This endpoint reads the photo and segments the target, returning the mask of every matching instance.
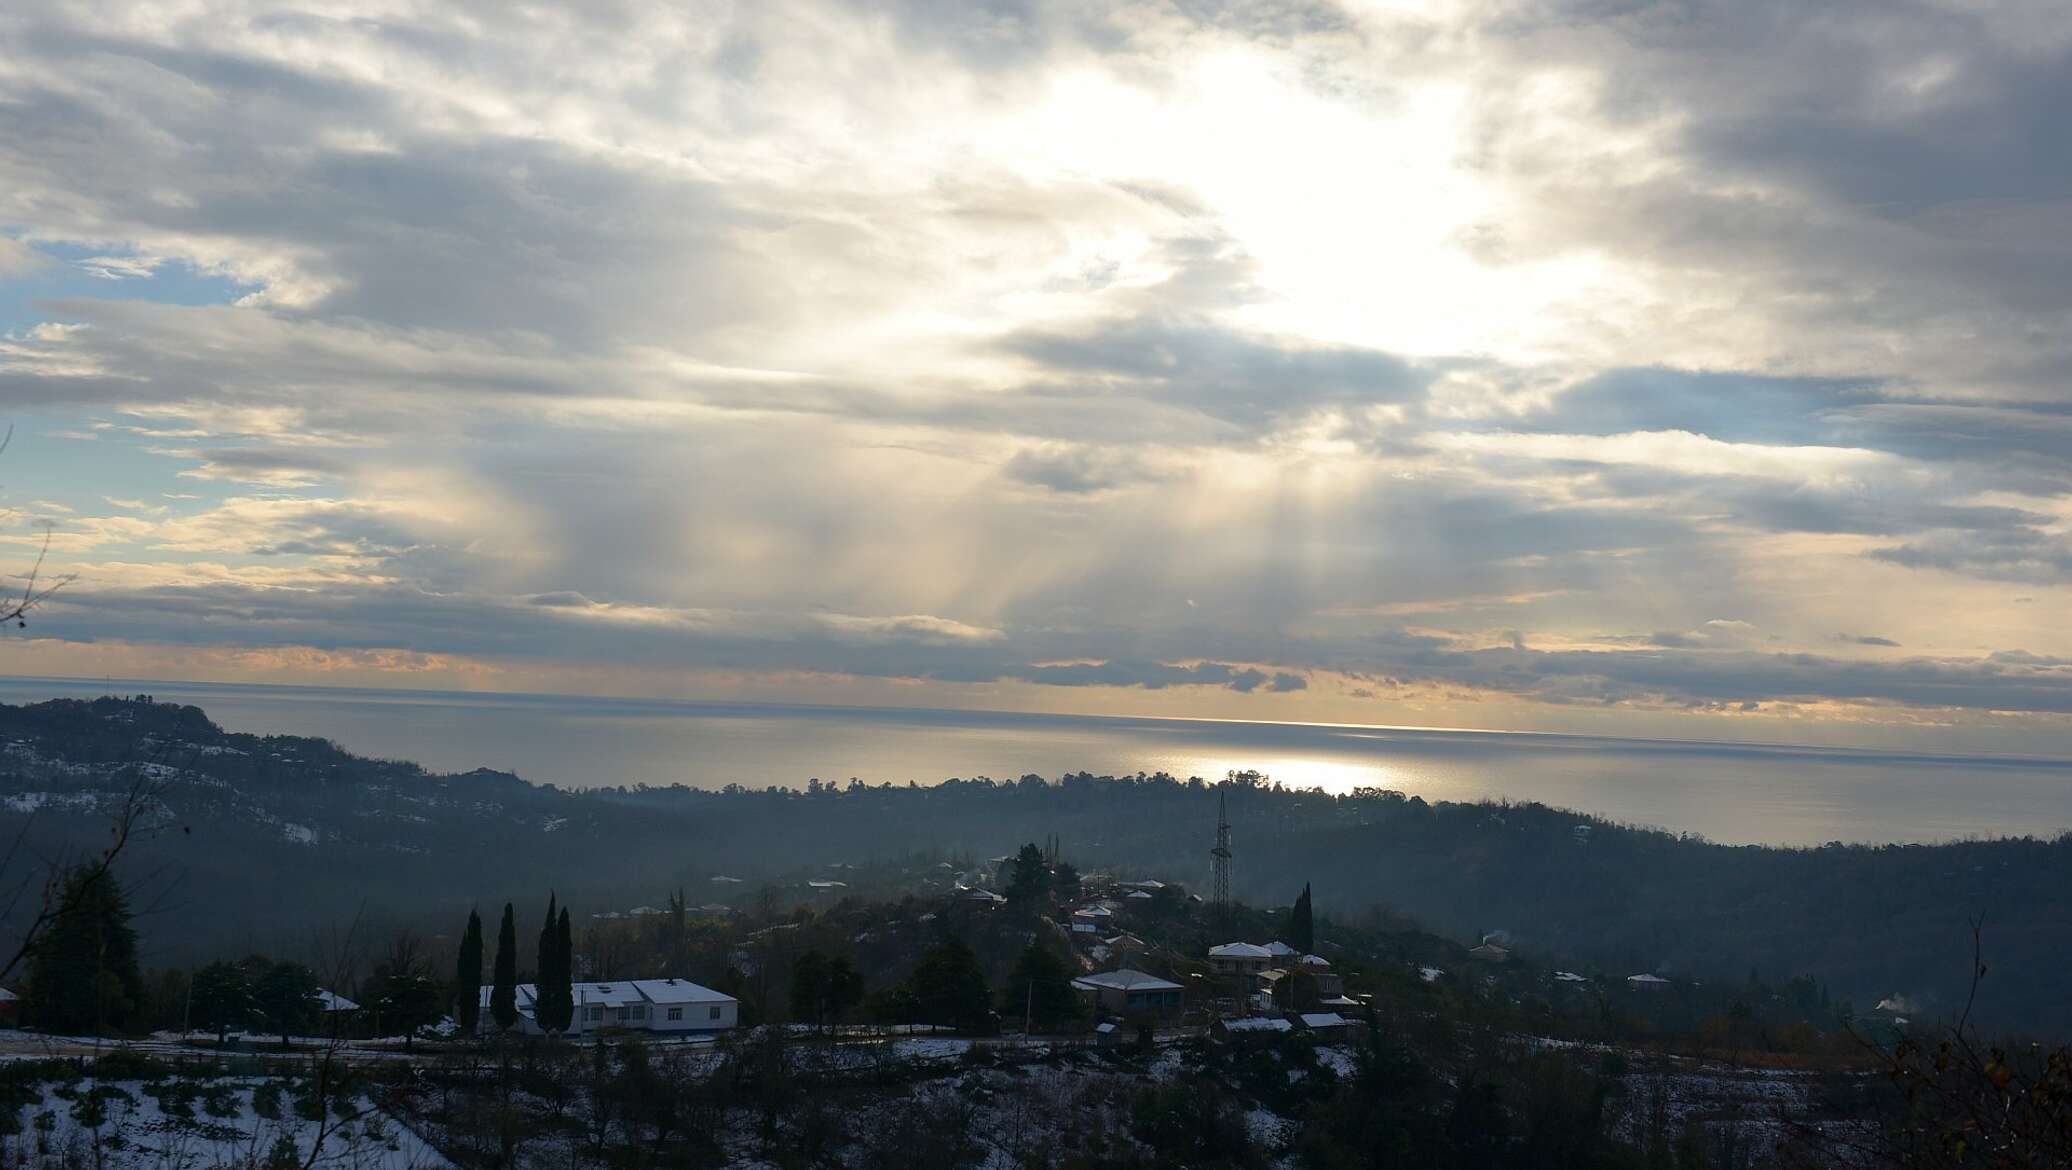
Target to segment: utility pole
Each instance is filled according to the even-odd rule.
[[[1231,830],[1226,811],[1227,780],[1225,786],[1218,786],[1218,823],[1214,847],[1211,851],[1213,862],[1213,909],[1219,923],[1227,922],[1229,917],[1229,873],[1232,854],[1231,841]]]

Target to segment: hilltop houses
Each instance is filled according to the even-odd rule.
[[[569,1035],[584,1035],[610,1030],[673,1034],[715,1033],[732,1029],[738,1024],[738,1001],[733,997],[684,979],[665,978],[621,981],[576,983],[571,986],[576,1008]],[[536,984],[517,985],[518,1031],[531,1036],[543,1034],[534,1017]],[[496,1026],[490,1015],[491,986],[481,987],[481,1028],[492,1031]]]
[[[1240,999],[1253,1008],[1264,1011],[1284,1011],[1315,1003],[1350,1004],[1343,994],[1343,979],[1331,969],[1331,963],[1319,955],[1303,953],[1279,940],[1266,945],[1234,941],[1212,947],[1207,953],[1210,974],[1224,985],[1234,999]]]
[[[1218,977],[1255,976],[1262,974],[1272,966],[1274,955],[1267,947],[1243,942],[1233,942],[1211,947],[1207,955],[1211,974]]]

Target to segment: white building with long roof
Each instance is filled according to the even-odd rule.
[[[667,1034],[713,1033],[733,1029],[738,1023],[738,1002],[735,998],[687,980],[669,978],[616,981],[584,982],[572,984],[575,1014],[567,1035],[582,1035],[610,1029]],[[531,1035],[543,1034],[535,1018],[536,984],[517,984],[518,1031]],[[481,1025],[486,1031],[496,1028],[489,1009],[493,988],[481,987]]]

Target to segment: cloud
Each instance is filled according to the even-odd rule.
[[[8,27],[0,174],[11,207],[1,266],[0,405],[95,443],[10,448],[10,485],[56,522],[51,553],[83,578],[46,616],[52,634],[357,662],[490,661],[906,680],[939,700],[976,687],[1116,688],[1102,703],[1225,703],[1332,718],[1340,695],[1410,720],[1432,701],[1723,713],[1798,703],[1813,720],[1840,704],[1971,713],[2062,713],[2072,463],[2066,162],[2046,147],[2067,97],[2072,27],[2047,10],[1846,2],[1821,11],[1769,0],[1677,14],[1646,5],[843,4],[784,0],[691,17],[659,3],[513,11],[485,23],[449,6],[398,3],[376,23],[310,12],[43,6]],[[0,533],[30,556],[40,531]]]

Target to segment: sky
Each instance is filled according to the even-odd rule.
[[[67,582],[0,646],[0,672],[1378,723],[2043,753],[2072,752],[2072,150],[2072,8],[2055,0],[1606,0],[635,2],[524,6],[456,1],[267,4],[111,0],[0,11],[0,414],[1,566]]]

